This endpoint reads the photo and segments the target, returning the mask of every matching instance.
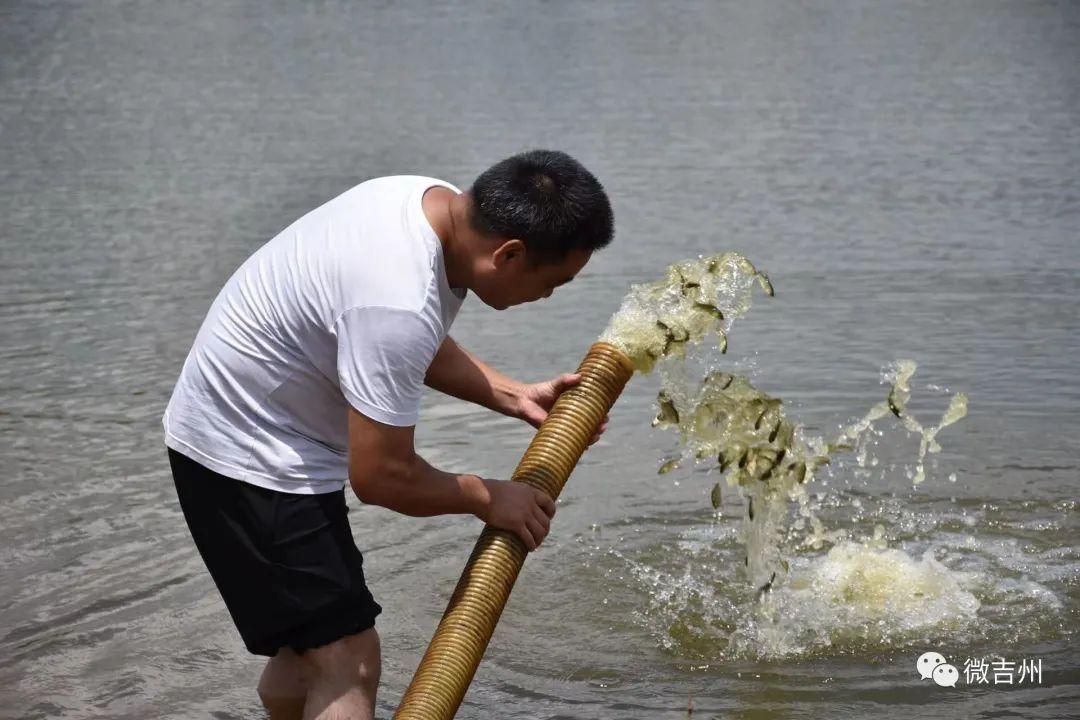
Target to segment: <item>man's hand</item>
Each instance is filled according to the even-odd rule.
[[[555,515],[556,505],[545,493],[526,484],[518,482],[484,479],[483,483],[489,494],[476,514],[484,522],[495,527],[515,533],[530,551],[535,550],[545,538],[550,528],[550,520]]]
[[[522,386],[518,393],[517,399],[516,416],[538,428],[547,416],[559,395],[566,390],[579,384],[581,380],[580,374],[573,373],[562,375],[552,380],[534,384]],[[606,429],[609,417],[605,416],[597,432],[590,440],[590,445],[596,442]]]
[[[447,335],[428,369],[425,382],[428,386],[457,398],[478,404],[506,415],[522,419],[537,428],[543,422],[558,396],[565,390],[578,384],[581,379],[580,374],[564,374],[550,381],[528,385],[520,383],[498,372],[478,359]],[[606,429],[608,417],[605,417],[589,444],[594,443]]]

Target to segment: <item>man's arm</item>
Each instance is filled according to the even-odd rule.
[[[490,525],[516,533],[529,550],[534,550],[547,535],[556,504],[542,492],[523,483],[484,479],[474,475],[447,473],[434,468],[415,453],[413,444],[414,428],[393,426],[377,422],[350,408],[349,413],[349,478],[351,487],[360,500],[412,516],[427,516],[445,514],[473,514]]]
[[[428,369],[424,383],[431,388],[460,399],[477,404],[513,417],[519,417],[520,400],[526,386],[502,374],[489,366],[455,342],[451,337],[447,336],[440,346]]]
[[[580,382],[581,376],[575,373],[563,374],[550,381],[532,384],[523,384],[503,375],[457,344],[451,337],[446,336],[428,368],[424,381],[427,386],[454,397],[483,406],[509,416],[521,419],[536,427],[540,426],[560,394]],[[598,439],[606,428],[607,417],[590,443]]]

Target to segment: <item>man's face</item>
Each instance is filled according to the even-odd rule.
[[[523,245],[518,241],[512,241],[500,247],[484,265],[484,270],[478,277],[478,287],[473,289],[483,302],[498,310],[544,298],[550,297],[556,288],[571,281],[590,259],[590,253],[578,250],[571,250],[564,259],[556,262],[535,264],[528,256]]]

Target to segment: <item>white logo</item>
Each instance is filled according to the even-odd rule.
[[[934,670],[940,665],[946,664],[946,659],[939,653],[931,651],[922,654],[917,661],[917,670],[923,680],[934,678]]]
[[[1008,660],[1002,657],[991,658],[967,658],[963,664],[963,676],[966,684],[1042,684],[1042,658],[1023,658],[1019,660]],[[922,654],[916,662],[916,669],[923,681],[929,679],[939,686],[955,688],[961,676],[957,666],[950,664],[942,654],[934,651],[929,651]]]
[[[933,671],[932,676],[935,683],[942,687],[955,687],[959,676],[957,668],[947,663],[937,664]]]

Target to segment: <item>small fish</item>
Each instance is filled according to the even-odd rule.
[[[753,498],[751,496],[748,503],[748,517],[750,521],[753,521],[754,519]]]
[[[681,458],[676,457],[668,460],[662,464],[658,470],[658,474],[661,475],[665,474],[679,467],[681,463]]]
[[[896,396],[895,387],[890,392],[887,399],[889,409],[897,418],[901,417],[904,408],[904,404],[902,400]]]
[[[763,425],[766,424],[767,419],[771,419],[778,416],[779,411],[782,401],[776,399],[772,399],[764,402],[764,407],[756,419],[754,426],[755,430],[760,430]]]
[[[722,505],[721,482],[717,482],[713,487],[710,496],[712,507],[717,511]]]
[[[736,463],[742,468],[745,464],[746,455],[748,451],[746,445],[736,442],[720,452],[717,459],[721,472],[723,472]]]
[[[781,567],[785,573],[789,573],[790,571],[789,561],[785,559],[781,559],[780,564]]]
[[[714,304],[699,302],[695,302],[693,306],[706,312],[714,318],[714,319],[722,321],[724,318],[723,314]]]
[[[657,398],[659,406],[659,411],[652,423],[652,427],[679,423],[679,414],[672,400],[664,391],[660,391]]]
[[[733,383],[734,376],[725,372],[720,371],[718,372],[711,372],[707,374],[702,382],[702,386],[713,386],[720,390],[725,390]]]
[[[783,447],[788,447],[792,444],[794,437],[794,426],[789,422],[785,420],[781,420],[778,424],[775,437],[770,436],[770,442],[774,442]]]
[[[750,474],[756,476],[762,481],[767,480],[776,464],[777,458],[777,453],[769,448],[758,448],[753,453],[748,470]]]
[[[763,290],[768,296],[773,297],[776,295],[772,284],[766,273],[760,270],[755,273],[759,284]]]
[[[801,462],[797,462],[792,467],[791,471],[797,483],[802,484],[806,482],[807,467],[805,463]]]
[[[718,341],[718,346],[720,350],[721,354],[726,354],[728,347],[728,339],[725,332],[722,329],[718,328],[716,330]]]
[[[656,321],[657,326],[661,328],[671,339],[677,342],[682,342],[689,339],[689,333],[687,329],[681,325],[677,319],[669,318],[666,322],[661,320]]]
[[[777,574],[773,572],[769,581],[768,581],[759,588],[756,599],[759,600],[761,599],[763,595],[771,591],[774,582]]]

